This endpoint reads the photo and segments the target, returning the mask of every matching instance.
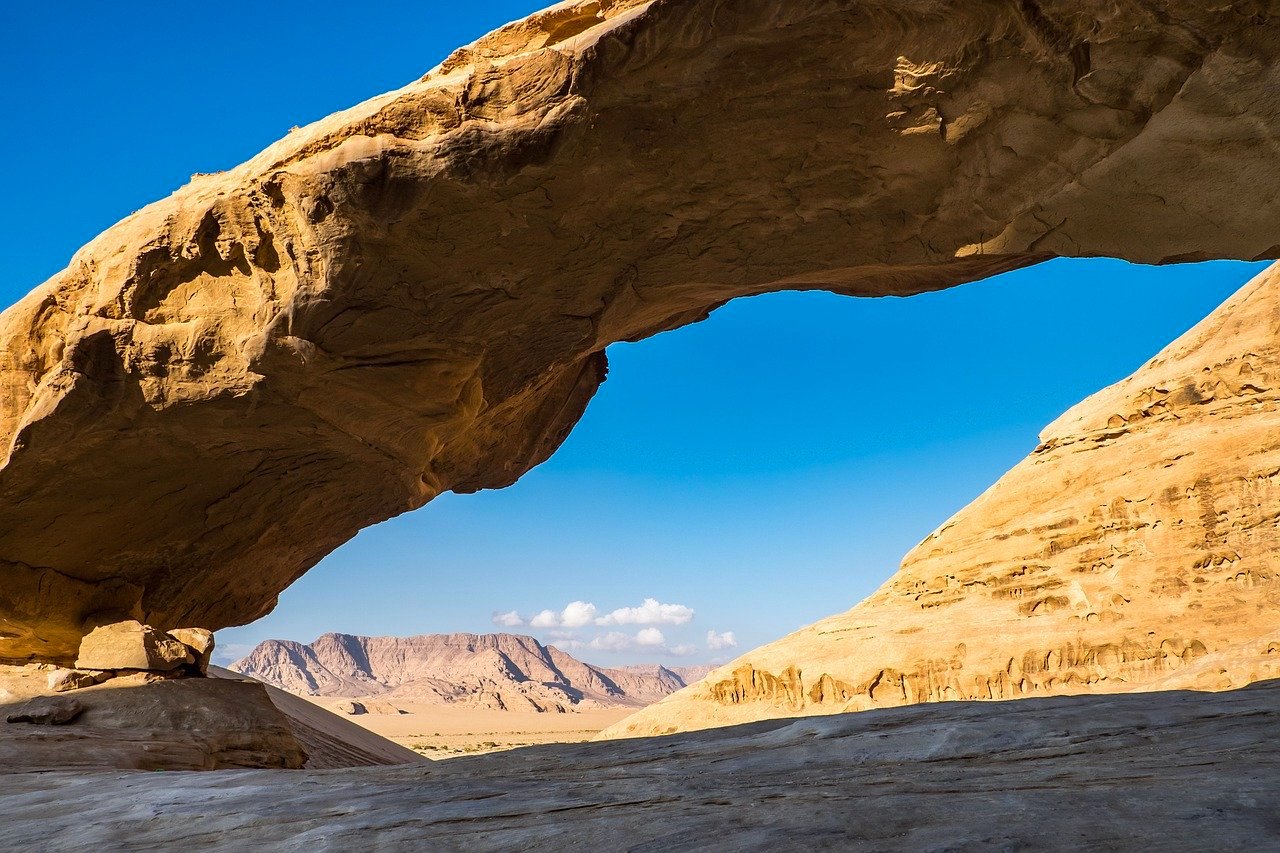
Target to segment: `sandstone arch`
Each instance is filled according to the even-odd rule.
[[[1276,3],[1258,0],[1210,10],[1190,1],[1085,3],[1023,0],[783,3],[778,0],[589,0],[561,4],[466,47],[421,80],[296,132],[230,173],[203,176],[95,238],[64,270],[0,318],[0,659],[64,659],[74,652],[84,618],[97,612],[129,613],[161,626],[242,624],[271,610],[278,592],[362,527],[424,504],[438,493],[505,486],[556,449],[605,375],[604,346],[693,322],[730,298],[782,289],[825,289],[852,295],[909,295],[1062,255],[1109,255],[1143,262],[1274,256],[1280,112]]]

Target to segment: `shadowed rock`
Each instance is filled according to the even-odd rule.
[[[46,697],[32,698],[5,717],[8,723],[25,723],[54,726],[67,725],[74,721],[84,710],[83,704],[74,698],[66,697]]]
[[[227,768],[326,768],[425,762],[424,758],[306,701],[213,666],[210,678],[175,678],[137,672],[78,688],[73,696],[48,694],[46,675],[38,666],[0,666],[0,712],[12,725],[0,725],[0,767],[6,773],[66,769],[207,770]]]

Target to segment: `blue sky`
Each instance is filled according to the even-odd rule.
[[[284,593],[278,610],[257,624],[218,633],[226,655],[271,636],[308,641],[328,630],[381,634],[496,630],[494,618],[603,663],[722,660],[857,602],[891,574],[906,551],[1032,449],[1040,428],[1082,397],[1124,376],[1214,308],[1262,266],[1230,263],[1156,269],[1096,260],[1056,262],[943,292],[905,299],[855,300],[820,294],[779,294],[731,303],[706,322],[646,341],[610,348],[611,377],[559,454],[510,489],[467,496],[446,495],[424,509],[363,532]],[[24,5],[0,9],[0,109],[14,123],[0,139],[0,172],[9,200],[0,210],[0,304],[8,305],[64,265],[76,248],[114,221],[185,183],[191,173],[228,169],[290,129],[420,76],[453,48],[532,8],[529,3],[381,3],[377,17],[338,3],[222,3],[198,13],[160,2],[134,2],[102,14],[99,3]]]

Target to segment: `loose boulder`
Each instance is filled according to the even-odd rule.
[[[207,673],[208,668],[215,645],[214,635],[211,631],[201,628],[180,628],[170,630],[167,634],[186,646],[195,657],[195,666],[201,674]]]
[[[29,723],[39,725],[63,725],[73,722],[84,710],[84,706],[76,699],[69,697],[46,697],[33,698],[7,716],[7,723]]]
[[[183,643],[167,634],[133,619],[95,627],[82,641],[76,665],[76,669],[105,670],[137,670],[166,672],[187,664],[196,664],[196,655]]]
[[[80,689],[101,683],[112,677],[114,673],[107,671],[100,671],[59,668],[50,672],[48,676],[48,683],[49,689],[55,692],[63,692]]]

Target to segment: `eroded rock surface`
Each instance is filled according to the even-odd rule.
[[[93,628],[82,640],[76,661],[76,668],[94,670],[130,670],[163,672],[173,670],[185,664],[195,664],[195,658],[192,649],[171,635],[134,620],[128,620]]]
[[[557,448],[605,375],[604,347],[693,322],[730,298],[783,289],[823,289],[854,295],[910,294],[952,285],[1058,255],[1110,255],[1140,261],[1275,257],[1280,123],[1280,38],[1275,2],[924,0],[723,0],[587,0],[562,4],[479,40],[418,81],[298,131],[231,172],[203,176],[94,239],[60,273],[0,317],[0,658],[70,662],[91,613],[168,627],[244,624],[272,609],[277,593],[362,527],[423,505],[440,493],[506,486]]]
[[[0,717],[8,722],[0,725],[0,773],[73,769],[81,772],[102,769],[169,770],[207,770],[231,768],[327,768],[420,763],[426,759],[308,702],[242,676],[212,666],[212,678],[178,678],[143,672],[121,675],[103,683],[80,684],[73,694],[49,695],[48,674],[39,666],[0,666]]]
[[[695,685],[621,722],[602,736],[652,734],[782,716],[831,713],[910,703],[1182,687],[1217,690],[1280,676],[1280,365],[1280,269],[1278,265],[1261,274],[1207,318],[1131,376],[1078,404],[1043,431],[1037,450],[907,555],[898,573],[858,606],[748,653]]]
[[[59,726],[71,724],[84,710],[84,706],[79,700],[69,697],[60,697],[40,696],[29,700],[6,714],[6,722],[10,724],[26,723],[47,726]]]
[[[54,692],[64,692],[81,689],[101,683],[114,677],[115,673],[110,671],[57,668],[49,673],[47,679],[48,688]]]
[[[301,768],[308,759],[286,716],[273,705],[262,685],[205,679],[167,679],[147,673],[137,673],[77,689],[74,694],[48,695],[44,675],[31,667],[0,666],[0,683],[9,695],[3,705],[10,721],[37,712],[39,727],[12,723],[0,727],[0,766],[5,772],[68,769],[204,770],[233,767]]]
[[[215,679],[246,682],[264,690],[267,698],[284,717],[291,733],[306,754],[305,768],[324,769],[387,765],[420,764],[430,761],[417,753],[357,725],[327,710],[287,692],[224,668],[211,666],[208,674]]]
[[[775,721],[656,739],[538,747],[413,767],[308,772],[230,771],[199,774],[111,773],[0,775],[0,813],[6,844],[22,849],[297,851],[371,849],[520,850],[1095,850],[1273,850],[1280,832],[1280,750],[1274,734],[1280,719],[1280,688],[1273,682],[1227,693],[1170,693],[919,706],[793,721]]]

